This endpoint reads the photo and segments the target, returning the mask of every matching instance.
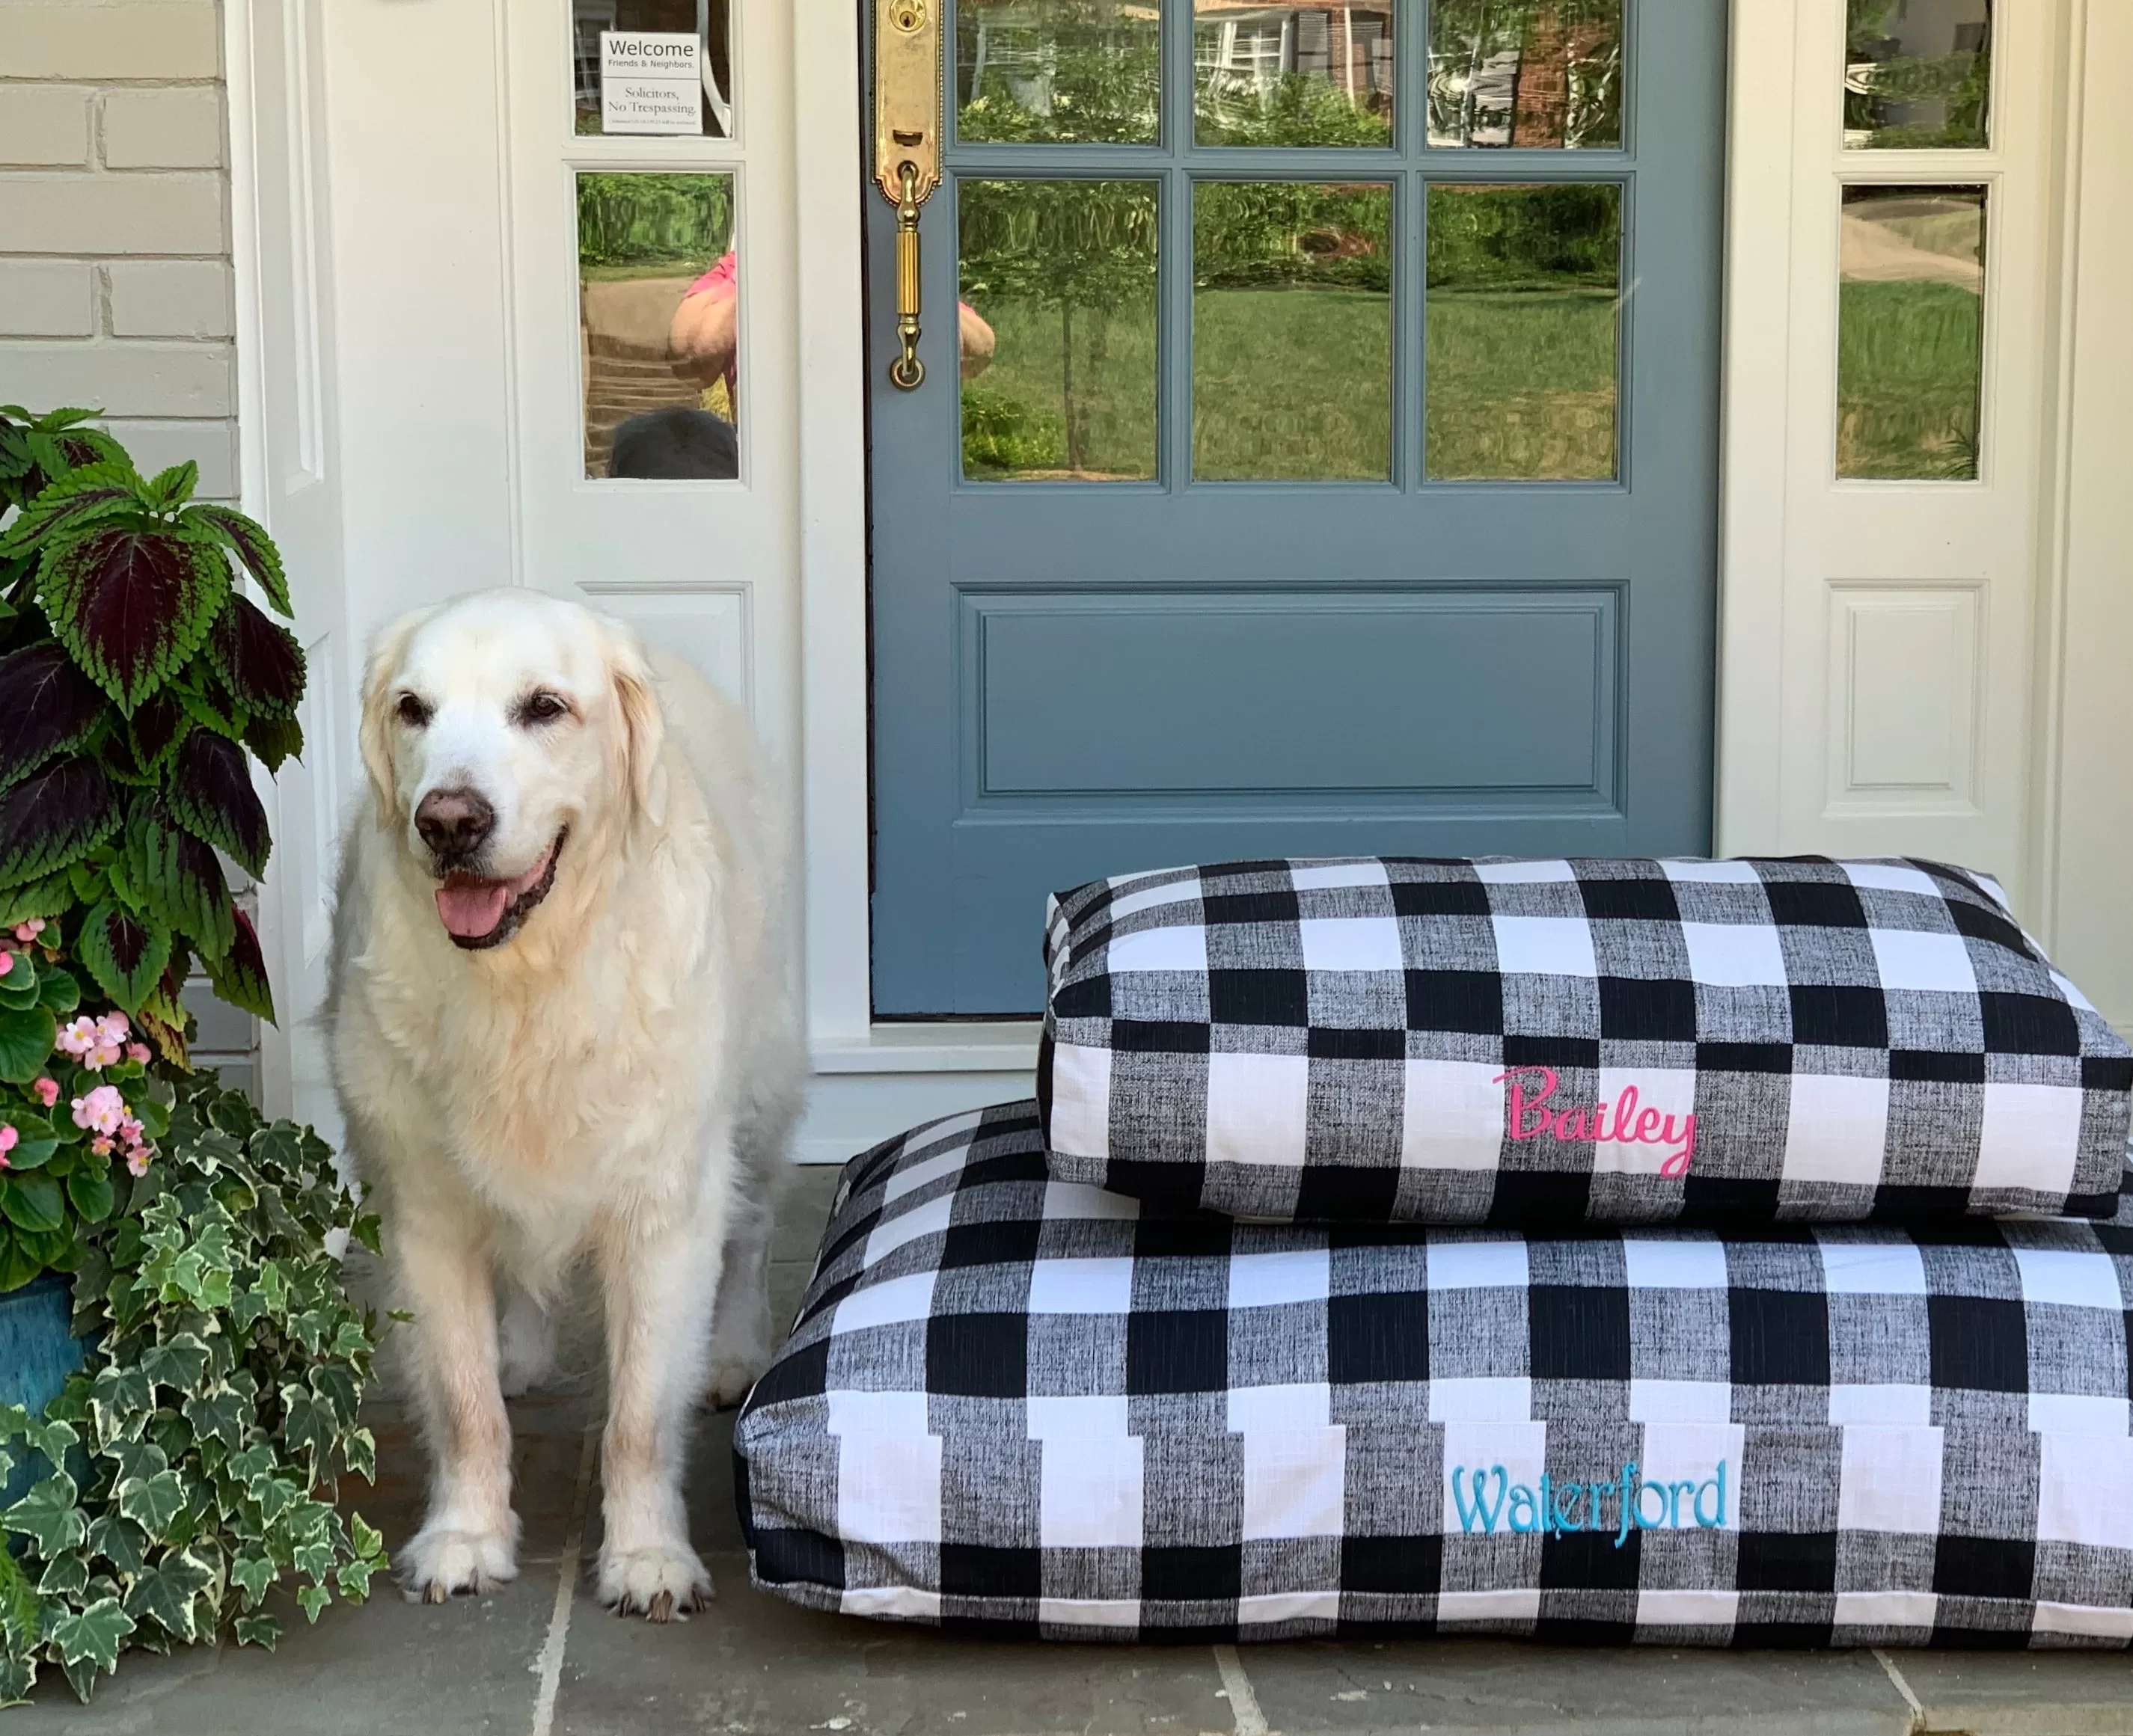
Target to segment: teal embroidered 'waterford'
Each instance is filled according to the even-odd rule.
[[[1727,1465],[1721,1459],[1709,1480],[1639,1481],[1639,1468],[1634,1460],[1624,1465],[1619,1479],[1601,1482],[1553,1482],[1546,1472],[1540,1476],[1538,1488],[1511,1482],[1504,1466],[1450,1469],[1451,1486],[1462,1532],[1495,1535],[1500,1522],[1512,1533],[1548,1532],[1558,1536],[1572,1532],[1615,1531],[1614,1546],[1620,1547],[1632,1529],[1721,1528],[1726,1523]],[[1605,1507],[1611,1499],[1616,1511],[1611,1521]]]

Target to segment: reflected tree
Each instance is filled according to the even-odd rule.
[[[1435,0],[1430,10],[1428,129],[1432,144],[1517,147],[1599,148],[1617,147],[1622,140],[1623,47],[1621,0]]]
[[[1985,0],[1977,0],[1977,17],[1967,33],[1976,43],[1939,55],[1905,55],[1897,27],[1907,21],[1912,0],[1848,0],[1844,105],[1847,141],[1874,149],[1981,148],[1986,146],[1990,77],[1989,11]]]

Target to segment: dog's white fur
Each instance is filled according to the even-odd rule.
[[[513,1576],[517,1535],[505,1395],[538,1381],[554,1354],[549,1305],[569,1268],[589,1255],[604,1291],[609,1399],[602,1458],[605,1524],[597,1588],[607,1602],[663,1618],[710,1592],[691,1541],[680,1484],[689,1423],[700,1398],[737,1401],[768,1357],[767,1262],[775,1183],[799,1100],[803,1066],[785,949],[786,829],[742,715],[678,661],[650,662],[628,629],[577,606],[521,591],[484,593],[399,621],[375,645],[364,684],[359,741],[373,796],[344,841],[328,1017],[335,1075],[359,1172],[380,1189],[388,1257],[410,1324],[412,1377],[433,1465],[427,1519],[398,1559],[410,1591],[436,1599]],[[484,874],[503,880],[529,873],[561,832],[551,888],[509,938],[489,950],[461,950],[439,917],[436,867],[412,822],[424,795],[443,787],[478,790],[496,810]],[[536,689],[567,701],[568,716],[530,723],[519,709]]]

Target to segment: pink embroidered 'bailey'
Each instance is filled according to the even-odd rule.
[[[1491,1083],[1508,1084],[1507,1134],[1514,1141],[1524,1142],[1550,1133],[1556,1140],[1682,1147],[1663,1157],[1659,1173],[1671,1178],[1686,1175],[1692,1161],[1696,1134],[1696,1115],[1691,1111],[1679,1118],[1648,1105],[1639,1108],[1638,1087],[1627,1084],[1614,1103],[1611,1125],[1609,1104],[1604,1099],[1591,1109],[1567,1106],[1554,1110],[1546,1106],[1559,1084],[1557,1070],[1544,1065],[1513,1068],[1495,1077]],[[1541,1089],[1529,1098],[1522,1076],[1538,1075]]]

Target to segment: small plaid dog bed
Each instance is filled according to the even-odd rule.
[[[1031,1102],[933,1123],[853,1161],[790,1340],[753,1392],[734,1434],[740,1513],[758,1585],[812,1608],[1036,1637],[1129,1639],[1488,1632],[1612,1643],[2126,1645],[2133,1634],[2133,1439],[2129,1439],[2127,1341],[2133,1319],[2133,1200],[2114,1223],[1955,1219],[1928,1231],[1842,1225],[1767,1229],[1759,1239],[1673,1229],[1548,1235],[1386,1226],[1253,1226],[1157,1209],[1049,1175]]]
[[[1930,862],[1815,859],[1722,861],[1277,861],[1158,871],[1092,883],[1054,899],[1045,942],[1050,992],[1038,1083],[1054,1174],[1154,1201],[1269,1221],[1310,1219],[1476,1224],[1911,1220],[1966,1212],[2108,1215],[2128,1131],[2133,1051],[2020,930],[1991,881]]]

